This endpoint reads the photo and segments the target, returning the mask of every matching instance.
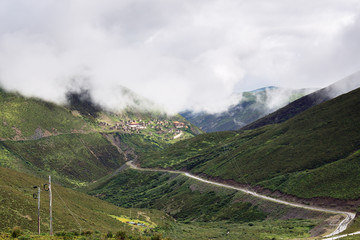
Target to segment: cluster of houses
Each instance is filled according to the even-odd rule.
[[[130,129],[146,129],[146,125],[145,125],[142,123],[134,122],[132,122],[127,125]]]
[[[147,128],[151,128],[155,130],[158,134],[162,134],[171,133],[178,134],[182,131],[179,129],[185,128],[189,128],[183,122],[175,121],[162,120],[158,120],[142,121],[141,119],[137,121],[135,120],[121,120],[114,125],[111,125],[105,122],[100,122],[98,125],[103,128],[105,128],[111,130],[117,130],[127,132],[134,132],[138,133],[142,130]],[[152,135],[151,131],[149,134]]]
[[[184,128],[185,126],[185,124],[181,122],[175,121],[173,123],[176,128]]]

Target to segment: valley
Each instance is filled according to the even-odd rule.
[[[336,240],[360,240],[360,0],[303,1],[225,0],[198,1],[130,0],[113,1],[0,0],[0,240]]]
[[[198,239],[218,238],[223,239],[291,239],[300,238],[319,239],[358,231],[357,218],[359,190],[356,184],[358,180],[358,164],[360,144],[358,125],[352,123],[359,121],[360,89],[317,105],[297,115],[282,123],[272,124],[250,130],[226,131],[205,134],[195,126],[179,115],[169,117],[163,114],[129,111],[115,113],[84,106],[78,100],[75,106],[61,106],[1,91],[2,110],[0,116],[4,120],[1,126],[0,161],[4,177],[2,186],[3,196],[16,197],[17,204],[11,207],[4,197],[3,217],[11,219],[1,226],[9,232],[17,225],[28,231],[28,235],[36,229],[34,211],[30,213],[31,186],[21,187],[22,182],[38,182],[51,174],[60,191],[70,191],[79,204],[90,208],[81,210],[78,204],[60,196],[54,199],[76,214],[63,215],[56,211],[58,227],[57,233],[76,237],[74,232],[84,232],[82,225],[91,230],[93,235],[102,236],[108,231],[122,231],[133,239],[149,238],[153,236],[172,239],[187,239],[194,235]],[[93,214],[105,212],[104,220],[94,223],[90,219],[98,219],[83,215],[75,209]],[[12,181],[18,181],[14,191],[8,191],[7,185],[12,184],[5,178],[9,175],[13,175]],[[85,205],[96,200],[112,211],[96,209],[95,205]],[[97,109],[90,114],[87,109]]]

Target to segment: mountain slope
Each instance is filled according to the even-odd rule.
[[[231,130],[236,130],[276,110],[301,97],[311,92],[313,90],[307,89],[293,90],[274,87],[268,87],[259,89],[249,92],[238,94],[237,99],[239,99],[238,103],[229,107],[227,111],[215,114],[212,114],[204,112],[199,113],[190,111],[182,112],[181,114],[192,123],[206,132],[224,131]]]
[[[128,169],[100,184],[96,184],[90,193],[117,205],[142,207],[159,209],[174,217],[179,225],[185,223],[194,228],[200,224],[212,228],[216,225],[228,228],[232,225],[237,226],[237,230],[233,230],[231,235],[226,239],[268,239],[274,238],[287,239],[301,236],[306,237],[310,229],[321,222],[311,233],[316,235],[327,231],[323,227],[328,228],[325,219],[330,216],[324,213],[296,208],[263,200],[244,193],[201,182],[182,175],[170,173],[151,172]],[[192,236],[184,239],[210,239],[215,237],[210,229],[207,234],[200,233],[200,229]],[[258,226],[272,226],[272,231],[268,232],[264,229],[258,229],[254,232],[254,222]],[[278,224],[289,224],[287,229],[278,229]],[[242,232],[243,237],[235,237],[232,233],[237,235]],[[246,233],[253,237],[246,238]],[[169,236],[176,238],[174,234]]]
[[[40,176],[45,176],[50,173],[54,176],[54,180],[67,185],[81,185],[95,180],[109,174],[122,165],[125,161],[124,156],[117,151],[116,147],[112,146],[111,143],[100,134],[95,133],[89,134],[69,134],[43,138],[38,140],[18,141],[6,141],[0,142],[0,156],[5,156],[0,163],[3,166],[12,167],[15,169]]]
[[[357,88],[360,87],[360,71],[353,74],[327,87],[305,96],[272,113],[267,116],[256,121],[242,128],[242,129],[246,130],[253,129],[266,125],[280,123],[285,121],[308,109],[321,103],[327,101]]]
[[[16,93],[12,93],[6,92],[0,88],[0,140],[18,140],[37,139],[46,136],[51,136],[60,134],[71,133],[75,131],[92,131],[94,127],[89,124],[82,118],[74,116],[69,110],[65,108],[52,103],[43,101],[39,99],[30,98],[26,98]]]
[[[170,117],[163,113],[128,108],[120,113],[108,112],[101,109],[97,104],[92,101],[90,93],[86,91],[78,93],[73,91],[66,96],[70,99],[69,106],[65,107],[37,99],[24,97],[16,93],[6,92],[0,88],[0,166],[5,166],[23,172],[42,177],[51,174],[55,182],[61,183],[70,186],[82,186],[105,176],[120,168],[128,157],[136,158],[136,152],[141,151],[145,147],[151,149],[157,149],[180,140],[191,137],[202,132],[179,115]],[[182,125],[178,128],[175,123]],[[126,140],[119,142],[120,139]]]
[[[53,184],[53,222],[54,232],[67,231],[75,231],[79,233],[81,231],[99,231],[103,233],[110,231],[117,232],[115,231],[123,230],[133,235],[140,235],[140,232],[132,231],[132,226],[121,222],[110,216],[119,216],[123,215],[128,216],[132,214],[141,220],[148,221],[147,218],[156,223],[160,228],[172,223],[172,220],[159,211],[142,209],[127,209],[118,207],[85,194],[81,193]],[[3,232],[8,228],[19,226],[23,229],[33,232],[37,232],[37,200],[33,199],[33,195],[37,190],[32,186],[42,186],[47,180],[20,173],[12,170],[0,167],[0,219],[0,228]],[[41,229],[44,233],[49,231],[49,196],[47,191],[41,191]]]
[[[290,180],[289,176],[292,175],[291,181],[301,181],[303,174],[291,175],[297,173],[306,172],[307,170],[321,168],[328,164],[348,158],[360,149],[360,125],[355,123],[360,122],[360,88],[347,94],[343,95],[314,107],[281,124],[267,126],[249,131],[242,131],[232,134],[215,136],[216,134],[198,136],[193,139],[175,144],[162,151],[143,155],[140,162],[145,167],[153,167],[158,166],[179,169],[186,169],[194,173],[202,174],[227,180],[234,180],[240,183],[255,185],[259,184],[275,190],[280,189],[286,193],[292,193],[298,196],[304,196],[303,191],[307,193],[306,197],[312,197],[321,196],[339,198],[359,198],[360,194],[355,190],[353,185],[348,185],[351,196],[341,194],[341,189],[333,189],[333,191],[323,192],[311,191],[315,189],[305,189],[306,185],[286,184]],[[353,176],[344,176],[336,175],[337,168],[327,168],[334,173],[327,173],[319,184],[318,189],[327,189],[327,182],[339,183],[344,180],[350,183]],[[201,145],[202,144],[200,151],[191,151],[188,147]],[[331,180],[330,176],[338,176]],[[359,177],[358,173],[355,178]]]

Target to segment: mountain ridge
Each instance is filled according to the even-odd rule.
[[[299,89],[297,90],[282,88],[272,86],[256,89],[256,90],[235,94],[238,101],[236,104],[229,106],[228,110],[223,112],[213,114],[205,112],[198,112],[187,111],[180,113],[182,115],[191,122],[206,132],[226,131],[231,130],[237,130],[246,125],[266,115],[314,90],[310,89]]]
[[[245,130],[253,129],[264,126],[270,124],[275,124],[283,122],[312,107],[355,89],[360,87],[360,70],[351,75],[326,87],[319,90],[308,95],[302,97],[272,113],[241,128]]]

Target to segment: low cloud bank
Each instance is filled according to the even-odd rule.
[[[110,110],[120,110],[130,104],[137,105],[142,98],[145,107],[154,107],[172,113],[188,109],[197,111],[220,112],[236,102],[232,93],[271,85],[288,88],[320,88],[360,69],[360,37],[360,0],[329,0],[293,2],[282,0],[270,4],[262,0],[251,1],[223,0],[180,1],[144,0],[105,1],[99,0],[88,1],[66,0],[3,0],[0,4],[0,83],[5,89],[18,91],[27,96],[34,96],[59,103],[66,103],[66,93],[78,89],[88,89],[95,102]]]

